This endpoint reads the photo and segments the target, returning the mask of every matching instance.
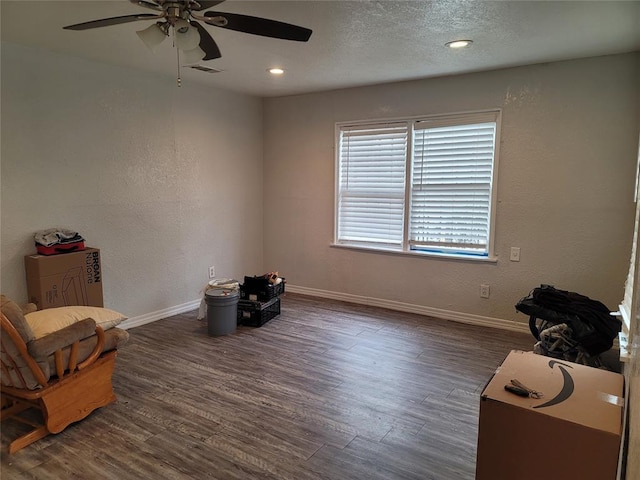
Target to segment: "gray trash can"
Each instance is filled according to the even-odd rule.
[[[210,289],[205,294],[205,302],[207,306],[207,312],[208,334],[215,336],[227,335],[235,332],[237,325],[237,306],[239,298],[239,292],[235,290],[217,289]]]

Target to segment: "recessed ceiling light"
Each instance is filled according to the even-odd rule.
[[[271,68],[267,70],[270,73],[274,75],[282,75],[284,72],[285,71],[281,68]]]
[[[455,40],[457,41],[452,41],[445,44],[447,47],[455,49],[462,48],[469,46],[474,41],[470,40]]]

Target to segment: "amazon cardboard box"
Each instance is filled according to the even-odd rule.
[[[612,372],[538,355],[531,352],[511,351],[481,393],[476,475],[476,480],[538,480],[542,478],[567,478],[585,480],[615,480],[621,441],[623,400],[623,376]],[[543,398],[521,397],[504,389],[514,378],[529,388],[543,393]]]
[[[103,306],[102,275],[99,249],[93,248],[87,248],[81,251],[48,256],[39,254],[25,256],[25,265],[28,296],[29,302],[35,303],[39,309],[76,305]]]

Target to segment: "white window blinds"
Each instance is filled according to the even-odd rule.
[[[496,194],[497,144],[499,140],[500,110],[442,115],[366,123],[338,125],[337,136],[336,205],[336,243],[340,244],[402,251],[492,258],[493,205]]]
[[[496,122],[430,127],[430,122],[416,122],[414,135],[411,192],[410,237],[411,248],[420,249],[456,250],[487,255],[489,237]]]
[[[406,161],[408,128],[406,122],[381,125],[372,125],[357,127],[342,127],[340,131],[339,160],[337,241],[343,243],[370,244],[395,248],[401,247],[403,242]]]

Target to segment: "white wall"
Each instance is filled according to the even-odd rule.
[[[36,230],[59,226],[78,230],[91,246],[101,248],[105,305],[134,317],[196,300],[208,279],[208,265],[215,265],[218,276],[236,278],[262,269],[262,106],[261,99],[188,84],[179,89],[173,79],[2,43],[1,258],[1,291],[20,302],[27,301],[23,257],[34,252],[33,235]]]
[[[640,261],[638,257],[634,255],[631,262],[629,275],[626,287],[625,297],[629,311],[630,322],[627,348],[629,353],[628,361],[622,366],[625,379],[627,398],[625,404],[625,411],[628,416],[626,445],[624,442],[622,450],[627,461],[625,478],[630,479],[640,478],[640,404],[636,399],[640,398],[640,282],[634,280],[634,272],[638,271]],[[638,249],[638,216],[640,212],[640,205],[636,205],[636,219],[634,231],[633,249],[636,253]],[[626,299],[626,294],[630,295]],[[640,194],[640,188],[637,193]]]
[[[264,227],[266,269],[278,269],[291,285],[406,303],[448,311],[523,322],[528,319],[514,310],[516,301],[542,282],[588,295],[615,309],[622,298],[631,245],[634,206],[632,202],[638,133],[639,53],[540,65],[265,100],[265,206]],[[499,261],[494,264],[392,255],[333,248],[335,122],[488,109],[498,107],[503,109],[495,245]],[[521,247],[521,262],[509,262],[509,247]],[[479,284],[491,285],[491,299],[479,299]]]
[[[292,285],[402,302],[450,311],[525,322],[524,316],[515,312],[513,303],[542,281],[589,295],[614,308],[622,297],[632,235],[633,204],[630,200],[634,177],[638,126],[639,53],[264,100],[264,118],[261,99],[194,85],[177,88],[173,79],[2,43],[1,258],[1,291],[20,301],[27,300],[22,256],[33,252],[32,235],[37,230],[59,225],[79,230],[103,255],[105,304],[133,317],[198,299],[209,265],[215,265],[218,275],[240,278],[247,272],[278,269]],[[379,254],[332,248],[334,199],[334,124],[339,121],[451,112],[501,107],[503,111],[496,237],[497,265]],[[514,263],[507,260],[510,246],[522,247],[522,262]],[[479,283],[491,284],[491,299],[479,299]]]

